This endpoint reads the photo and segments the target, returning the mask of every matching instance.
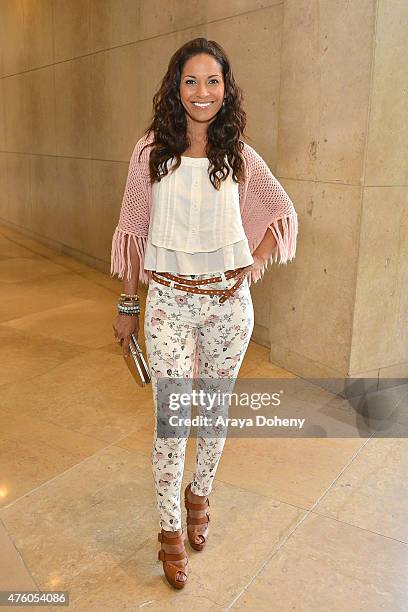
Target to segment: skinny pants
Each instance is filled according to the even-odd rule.
[[[158,437],[158,379],[165,377],[187,381],[193,379],[195,358],[198,358],[198,377],[205,392],[209,380],[233,379],[237,377],[252,334],[254,323],[254,310],[247,278],[223,304],[219,303],[219,294],[196,294],[166,286],[153,279],[149,282],[144,321],[144,330],[147,360],[150,368],[155,418],[155,423],[151,454],[151,461],[161,528],[168,531],[175,531],[181,528],[181,515],[180,498],[187,440],[187,435],[172,437]],[[225,436],[203,437],[197,433],[195,454],[196,460],[190,491],[201,496],[208,496],[212,490],[212,485],[225,442]],[[200,286],[200,288],[227,289],[237,282],[235,277]],[[197,279],[219,276],[221,272],[182,276],[188,279]],[[208,411],[199,407],[199,413],[208,415]],[[222,392],[233,392],[230,387]]]

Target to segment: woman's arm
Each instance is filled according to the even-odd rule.
[[[136,144],[130,160],[127,179],[120,212],[119,221],[112,238],[111,259],[111,275],[117,274],[120,279],[125,277],[131,284],[133,277],[134,264],[139,272],[139,281],[149,283],[149,277],[144,270],[144,258],[147,245],[150,216],[150,208],[151,190],[149,174],[149,152],[147,148],[142,150],[143,146],[147,143],[147,139],[143,136]],[[131,246],[133,254],[135,246],[138,257],[133,265],[131,254]],[[139,162],[139,154],[141,154],[141,158]]]
[[[289,196],[269,168],[265,161],[250,145],[246,145],[246,156],[249,171],[248,186],[245,196],[246,220],[250,236],[257,234],[260,227],[265,231],[264,236],[253,253],[265,260],[265,265],[257,272],[251,273],[251,280],[256,282],[263,274],[266,268],[266,264],[273,261],[280,264],[285,264],[295,257],[298,228],[298,222],[296,210]]]
[[[129,255],[131,271],[130,275],[128,275],[128,266],[126,262],[125,266],[125,270],[123,284],[123,292],[127,294],[136,294],[138,289],[139,274],[140,262],[140,258],[137,251],[135,243],[132,239],[130,242],[130,248]],[[130,237],[126,235],[126,240],[130,240]]]
[[[134,333],[137,337],[139,333],[139,315],[130,315],[118,313],[113,323],[114,335],[121,345],[123,354],[126,358],[130,352],[129,346],[131,334]],[[139,273],[140,259],[137,250],[135,241],[131,240],[129,248],[129,254],[125,266],[125,273],[123,283],[123,289],[125,294],[136,294],[138,289]],[[131,266],[130,275],[128,275],[128,266],[129,262]],[[125,238],[129,241],[129,236]]]
[[[257,280],[262,277],[268,265],[274,261],[277,262],[278,252],[278,243],[270,226],[269,225],[261,241],[252,254],[254,260],[253,264],[243,269],[242,274],[244,275],[248,275],[250,280],[250,285],[253,279]],[[281,220],[278,220],[273,223],[275,223],[275,233],[278,228],[281,236],[283,233],[283,225]]]
[[[265,233],[264,237],[258,246],[255,250],[253,254],[259,257],[264,261],[268,261],[276,249],[277,245],[277,242],[269,227]],[[281,221],[279,221],[279,227],[283,233],[283,230]]]

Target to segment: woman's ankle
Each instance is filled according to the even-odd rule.
[[[193,502],[195,500],[198,502],[202,501],[201,502],[206,500],[208,496],[206,495],[200,495],[193,492],[190,487],[189,494],[189,496]]]
[[[180,535],[182,535],[182,529],[180,528],[181,529],[168,531],[169,530],[162,529],[163,534],[169,537],[176,537]]]

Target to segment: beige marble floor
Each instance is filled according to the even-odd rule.
[[[404,440],[357,436],[345,438],[228,437],[212,494],[211,534],[205,553],[188,550],[192,570],[187,587],[178,593],[168,587],[157,559],[157,518],[149,457],[153,424],[151,390],[138,388],[124,365],[110,328],[121,283],[4,226],[0,230],[0,589],[69,590],[72,609],[88,611],[155,610],[269,610],[282,612],[393,611],[408,609],[407,445]],[[268,350],[251,342],[240,372],[240,378],[299,380],[294,375],[268,362]],[[325,415],[351,426],[351,415],[324,392]],[[300,409],[313,411],[323,391],[311,389],[298,397]],[[194,439],[188,441],[184,485],[189,482],[194,466]]]

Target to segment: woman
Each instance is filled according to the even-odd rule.
[[[262,158],[247,144],[240,140],[246,126],[246,115],[242,107],[242,91],[235,82],[227,55],[217,42],[197,38],[185,44],[173,54],[160,88],[153,98],[153,119],[144,136],[137,142],[132,155],[119,221],[112,240],[111,273],[125,279],[121,300],[127,300],[128,311],[118,305],[119,313],[113,325],[115,335],[127,356],[130,334],[139,332],[138,281],[149,283],[144,324],[147,357],[151,373],[156,422],[151,457],[161,529],[159,554],[168,582],[177,589],[185,586],[189,571],[181,523],[180,494],[187,437],[179,434],[174,437],[158,436],[158,380],[168,377],[189,385],[192,380],[219,382],[236,378],[252,334],[254,322],[250,283],[261,278],[269,262],[285,263],[295,257],[298,223],[293,204]],[[194,549],[202,551],[208,538],[209,496],[225,441],[216,428],[211,429],[209,436],[197,435],[196,466],[192,482],[185,489],[188,540]],[[200,407],[200,413],[208,415],[208,411]]]

